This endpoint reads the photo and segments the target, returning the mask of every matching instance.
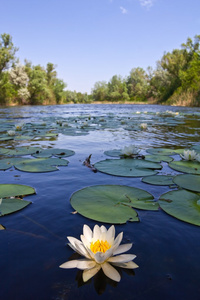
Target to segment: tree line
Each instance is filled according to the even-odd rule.
[[[181,45],[181,49],[175,49],[171,52],[164,53],[161,60],[157,61],[156,68],[148,67],[146,71],[140,67],[133,68],[128,76],[124,78],[119,75],[114,75],[109,82],[103,81],[96,82],[90,94],[66,90],[67,84],[61,79],[57,78],[56,66],[52,63],[47,63],[46,68],[39,65],[34,65],[26,59],[22,65],[16,55],[17,50],[12,41],[12,37],[5,33],[0,36],[0,105],[23,105],[28,104],[32,105],[51,104],[76,103],[114,102],[131,103],[139,102],[182,105],[193,106],[200,106],[200,35],[196,35],[193,40],[189,37],[186,42]]]

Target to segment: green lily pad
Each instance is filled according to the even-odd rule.
[[[174,161],[169,163],[169,167],[175,170],[180,172],[193,174],[200,175],[200,163],[195,161],[186,161],[182,160],[180,161]]]
[[[164,161],[165,162],[169,162],[173,161],[173,158],[166,155],[145,155],[145,160],[153,162],[160,162]]]
[[[21,156],[30,155],[38,152],[41,151],[41,148],[37,147],[21,146],[23,147],[17,147],[14,149],[6,149],[9,151],[5,153],[7,154],[5,155],[16,156]]]
[[[171,149],[161,148],[150,148],[146,150],[147,152],[152,154],[155,155],[159,154],[160,155],[174,155],[176,154],[175,150]]]
[[[13,213],[20,210],[24,208],[30,204],[32,203],[29,201],[22,200],[18,199],[2,199],[2,202],[0,206],[0,216],[2,216]]]
[[[139,159],[108,159],[95,163],[94,167],[101,172],[108,174],[117,176],[130,177],[142,177],[147,176],[154,175],[158,172],[153,170],[157,169],[161,169],[162,167],[160,164],[143,160]]]
[[[15,212],[24,208],[31,203],[30,201],[26,201],[15,197],[22,197],[28,195],[35,194],[35,189],[29,186],[24,185],[12,184],[0,184],[0,197],[2,200],[0,206],[0,214],[1,216],[9,214]]]
[[[153,176],[148,176],[144,178],[142,178],[142,180],[144,183],[153,184],[151,185],[156,185],[169,186],[174,184],[173,180],[174,176],[160,175],[151,175]]]
[[[191,191],[200,192],[200,177],[199,175],[187,174],[182,174],[174,177],[173,181],[179,186],[183,188]]]
[[[12,158],[14,157],[10,158],[2,159],[0,161],[0,170],[6,170],[10,168],[16,163],[18,163],[24,160],[24,158]]]
[[[62,149],[48,148],[50,149],[45,149],[40,151],[40,152],[32,155],[35,157],[39,158],[55,156],[62,158],[60,157],[68,157],[74,155],[75,153],[74,151],[66,149]]]
[[[195,225],[200,226],[200,205],[198,204],[200,199],[200,195],[190,192],[186,190],[177,190],[175,191],[171,191],[166,193],[162,195],[161,196],[159,200],[160,207],[168,214],[178,219]]]
[[[154,210],[158,210],[158,203],[153,201],[153,196],[149,193],[143,190],[136,188],[126,186],[114,185],[98,185],[85,188],[74,193],[70,199],[72,207],[82,215],[88,218],[101,222],[116,224],[122,224],[128,221],[139,221],[137,213],[132,207],[140,209]]]
[[[121,156],[121,149],[114,149],[112,150],[108,150],[104,152],[104,154],[110,156],[114,157],[118,157]]]
[[[0,198],[15,197],[19,196],[30,195],[35,193],[35,189],[29,186],[16,184],[0,184]]]
[[[56,171],[58,170],[57,166],[67,166],[69,162],[69,161],[63,159],[57,158],[37,158],[35,159],[26,159],[20,162],[15,164],[15,168],[21,171],[30,172],[34,172],[32,173],[39,172],[47,172]]]

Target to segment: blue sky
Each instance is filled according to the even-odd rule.
[[[181,48],[181,44],[185,42],[188,37],[194,38],[195,34],[200,34],[200,0],[194,0],[0,0],[0,34],[7,33],[11,35],[15,46],[20,48],[17,54],[22,64],[25,58],[31,61],[33,65],[39,64],[44,67],[49,62],[54,63],[57,67],[58,78],[63,79],[67,84],[67,89],[90,93],[96,81],[109,81],[113,75],[128,76],[132,68],[141,67],[145,69],[149,66],[155,68],[157,60],[161,59],[165,51],[171,51],[176,48]]]

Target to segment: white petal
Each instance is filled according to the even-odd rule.
[[[83,256],[87,257],[85,258],[90,258],[90,257],[86,249],[82,243],[79,243],[79,244],[75,242],[75,246],[77,250],[76,251]]]
[[[90,243],[87,238],[83,235],[80,236],[82,242],[84,246],[89,248],[90,247]]]
[[[59,266],[61,268],[67,268],[65,269],[72,268],[76,268],[78,261],[79,260],[72,260],[68,261]]]
[[[89,242],[90,240],[91,242],[92,236],[92,231],[89,226],[85,224],[83,227],[83,234]]]
[[[123,236],[123,232],[122,232],[119,234],[118,235],[114,241],[113,248],[113,252],[118,248],[120,243],[121,243]]]
[[[132,245],[132,243],[128,244],[119,245],[119,247],[113,252],[113,256],[114,255],[120,254],[126,252],[131,249]]]
[[[95,261],[99,264],[103,263],[106,259],[105,258],[105,253],[101,252],[96,252],[98,253],[95,253],[94,257]]]
[[[114,256],[109,258],[108,261],[109,262],[114,263],[112,262],[123,263],[128,262],[132,260],[136,257],[136,255],[130,254],[121,254],[123,255]]]
[[[96,262],[101,264],[102,263],[107,260],[107,259],[113,255],[112,248],[108,249],[105,253],[99,252],[95,253],[93,257]]]
[[[83,275],[83,281],[85,282],[87,281],[95,275],[101,268],[101,266],[99,265],[97,265],[93,268],[88,270],[84,270],[82,277]]]
[[[118,267],[130,269],[134,269],[139,267],[137,264],[132,261],[125,263],[112,263],[113,265]]]
[[[105,232],[106,234],[107,230],[106,227],[103,225],[100,227],[102,233]]]
[[[67,238],[71,244],[75,247],[75,242],[80,243],[81,243],[81,241],[73,237],[69,236]]]
[[[121,277],[117,270],[108,263],[106,261],[105,263],[101,265],[103,271],[105,275],[115,281],[119,282],[121,278]]]
[[[91,260],[78,260],[77,262],[77,266],[76,266],[77,268],[82,270],[89,269],[93,268],[96,264],[97,263]]]
[[[108,230],[107,233],[107,237],[106,238],[109,244],[112,244],[115,237],[115,228],[113,224]]]
[[[76,246],[71,245],[73,244],[68,243],[69,246],[76,252],[82,256],[83,255],[82,252],[79,251]]]
[[[95,225],[93,231],[93,240],[94,242],[100,238],[101,232],[100,227],[97,225]]]

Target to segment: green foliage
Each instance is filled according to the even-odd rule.
[[[103,81],[99,81],[95,83],[91,95],[74,91],[65,91],[66,85],[63,80],[57,78],[56,66],[52,63],[48,62],[45,68],[39,65],[34,66],[26,59],[24,65],[20,65],[18,60],[15,56],[17,50],[12,41],[12,37],[5,33],[0,36],[0,105],[21,104],[51,104],[74,103],[89,103],[93,101],[125,102],[150,101],[150,103],[163,103],[179,105],[183,105],[200,106],[200,35],[196,35],[193,40],[189,37],[186,42],[181,45],[182,49],[175,49],[171,52],[164,53],[162,58],[158,62],[154,71],[150,66],[146,71],[140,67],[132,68],[129,74],[125,79],[118,75],[114,75],[109,82]]]

